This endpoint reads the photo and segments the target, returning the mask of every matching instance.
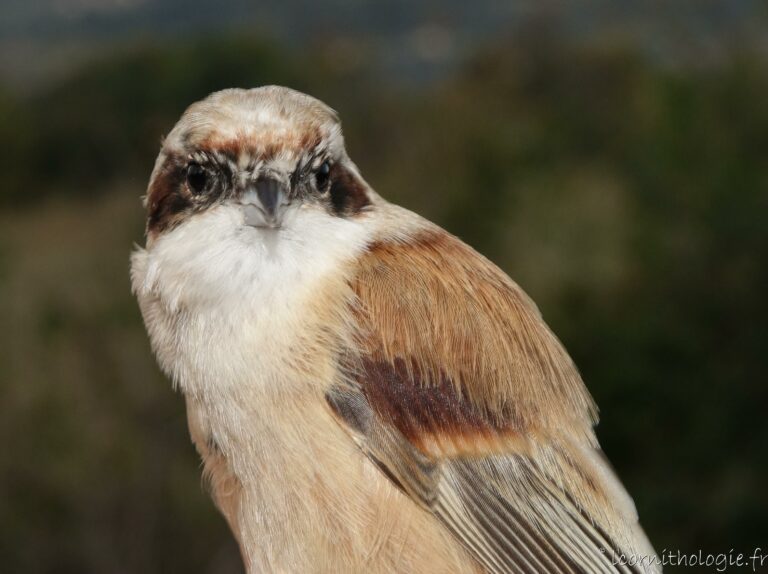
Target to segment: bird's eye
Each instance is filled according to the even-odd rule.
[[[208,175],[205,169],[199,163],[192,162],[187,166],[186,179],[190,191],[195,194],[199,194],[205,191],[208,180]]]
[[[331,167],[329,161],[324,161],[315,172],[315,177],[317,189],[321,191],[324,191],[329,181],[330,175],[330,171]]]

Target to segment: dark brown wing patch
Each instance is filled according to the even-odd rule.
[[[427,385],[420,379],[419,365],[412,361],[410,365],[402,358],[396,358],[392,363],[364,357],[356,370],[349,369],[351,378],[356,378],[368,403],[377,415],[390,422],[408,440],[425,453],[457,454],[468,451],[477,452],[489,452],[502,448],[502,436],[510,442],[517,433],[512,421],[486,411],[473,404],[452,381],[444,375],[438,382]]]

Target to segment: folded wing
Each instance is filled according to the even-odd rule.
[[[503,272],[463,243],[438,228],[428,228],[408,240],[373,244],[354,275],[356,344],[340,356],[340,380],[327,394],[328,403],[364,453],[414,502],[435,515],[488,572],[656,572],[655,555],[637,521],[633,503],[601,455],[592,430],[597,411],[570,358],[542,320],[535,306]]]

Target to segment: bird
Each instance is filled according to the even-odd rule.
[[[347,154],[338,113],[320,100],[282,86],[221,90],[189,106],[163,141],[143,200],[146,211],[146,242],[131,253],[131,282],[156,360],[185,400],[189,431],[214,502],[235,536],[248,573],[566,573],[661,572],[660,561],[639,523],[634,503],[605,458],[596,439],[597,408],[575,365],[526,293],[496,265],[443,228],[377,194]]]

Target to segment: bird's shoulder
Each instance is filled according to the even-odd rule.
[[[396,411],[429,406],[433,412],[442,405],[445,411],[432,422],[424,418],[418,428],[400,428],[414,435],[426,433],[439,442],[441,430],[447,439],[451,425],[461,424],[463,432],[474,426],[478,437],[491,428],[510,437],[519,432],[568,432],[590,438],[597,411],[572,360],[543,319],[535,304],[507,274],[485,257],[449,232],[403,209],[391,209],[386,233],[377,234],[356,262],[350,281],[354,297],[355,338],[354,369],[366,372],[365,385],[377,407],[399,421]],[[460,447],[443,442],[444,448]]]

